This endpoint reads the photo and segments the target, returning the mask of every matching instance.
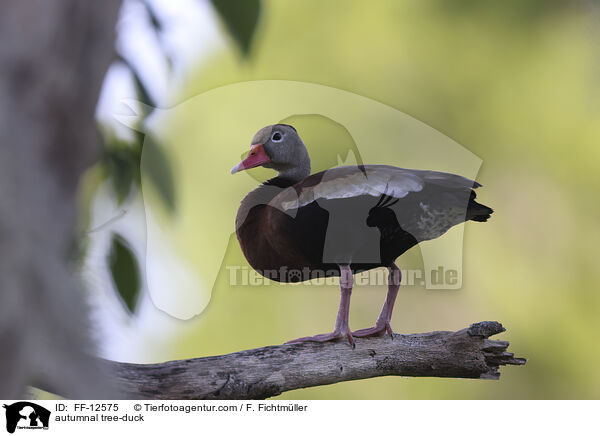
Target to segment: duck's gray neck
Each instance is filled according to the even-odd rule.
[[[280,170],[278,174],[278,178],[289,180],[293,181],[295,183],[300,181],[304,179],[310,175],[311,167],[310,169],[310,162],[307,166],[299,167],[297,166]]]
[[[286,166],[281,166],[277,168],[278,172],[278,178],[289,180],[293,181],[295,183],[300,181],[304,179],[310,175],[311,171],[311,166],[310,159],[307,152],[305,148],[300,159],[300,160],[292,165]]]

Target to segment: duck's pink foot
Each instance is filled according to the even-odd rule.
[[[383,333],[388,333],[393,340],[393,331],[389,322],[385,322],[387,323],[382,323],[370,328],[362,329],[352,332],[353,337],[365,337],[379,335]]]
[[[355,347],[354,339],[350,331],[345,332],[339,331],[334,331],[334,332],[312,336],[298,338],[290,341],[286,342],[286,344],[298,343],[303,342],[324,342],[333,341],[341,339],[346,339],[353,348]]]

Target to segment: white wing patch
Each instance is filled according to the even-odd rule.
[[[319,199],[337,199],[355,197],[362,195],[369,195],[376,198],[384,194],[397,198],[403,198],[411,192],[417,192],[423,189],[424,181],[418,171],[404,169],[382,165],[371,165],[363,167],[364,171],[355,166],[338,167],[325,171],[320,181],[312,186],[300,187],[296,185],[286,189],[274,198],[271,204],[285,211],[299,208]]]

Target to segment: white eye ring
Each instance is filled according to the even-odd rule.
[[[277,143],[282,141],[283,140],[283,136],[279,131],[278,133],[277,131],[272,134],[271,139],[273,142],[277,142]],[[278,137],[275,136],[278,135]]]

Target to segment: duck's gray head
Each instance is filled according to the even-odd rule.
[[[279,173],[279,176],[296,181],[302,180],[310,174],[310,159],[306,147],[293,126],[285,124],[275,124],[260,129],[254,136],[251,143],[251,149],[247,157],[238,164],[232,168],[231,173],[234,174],[240,171],[260,166],[273,169]]]

